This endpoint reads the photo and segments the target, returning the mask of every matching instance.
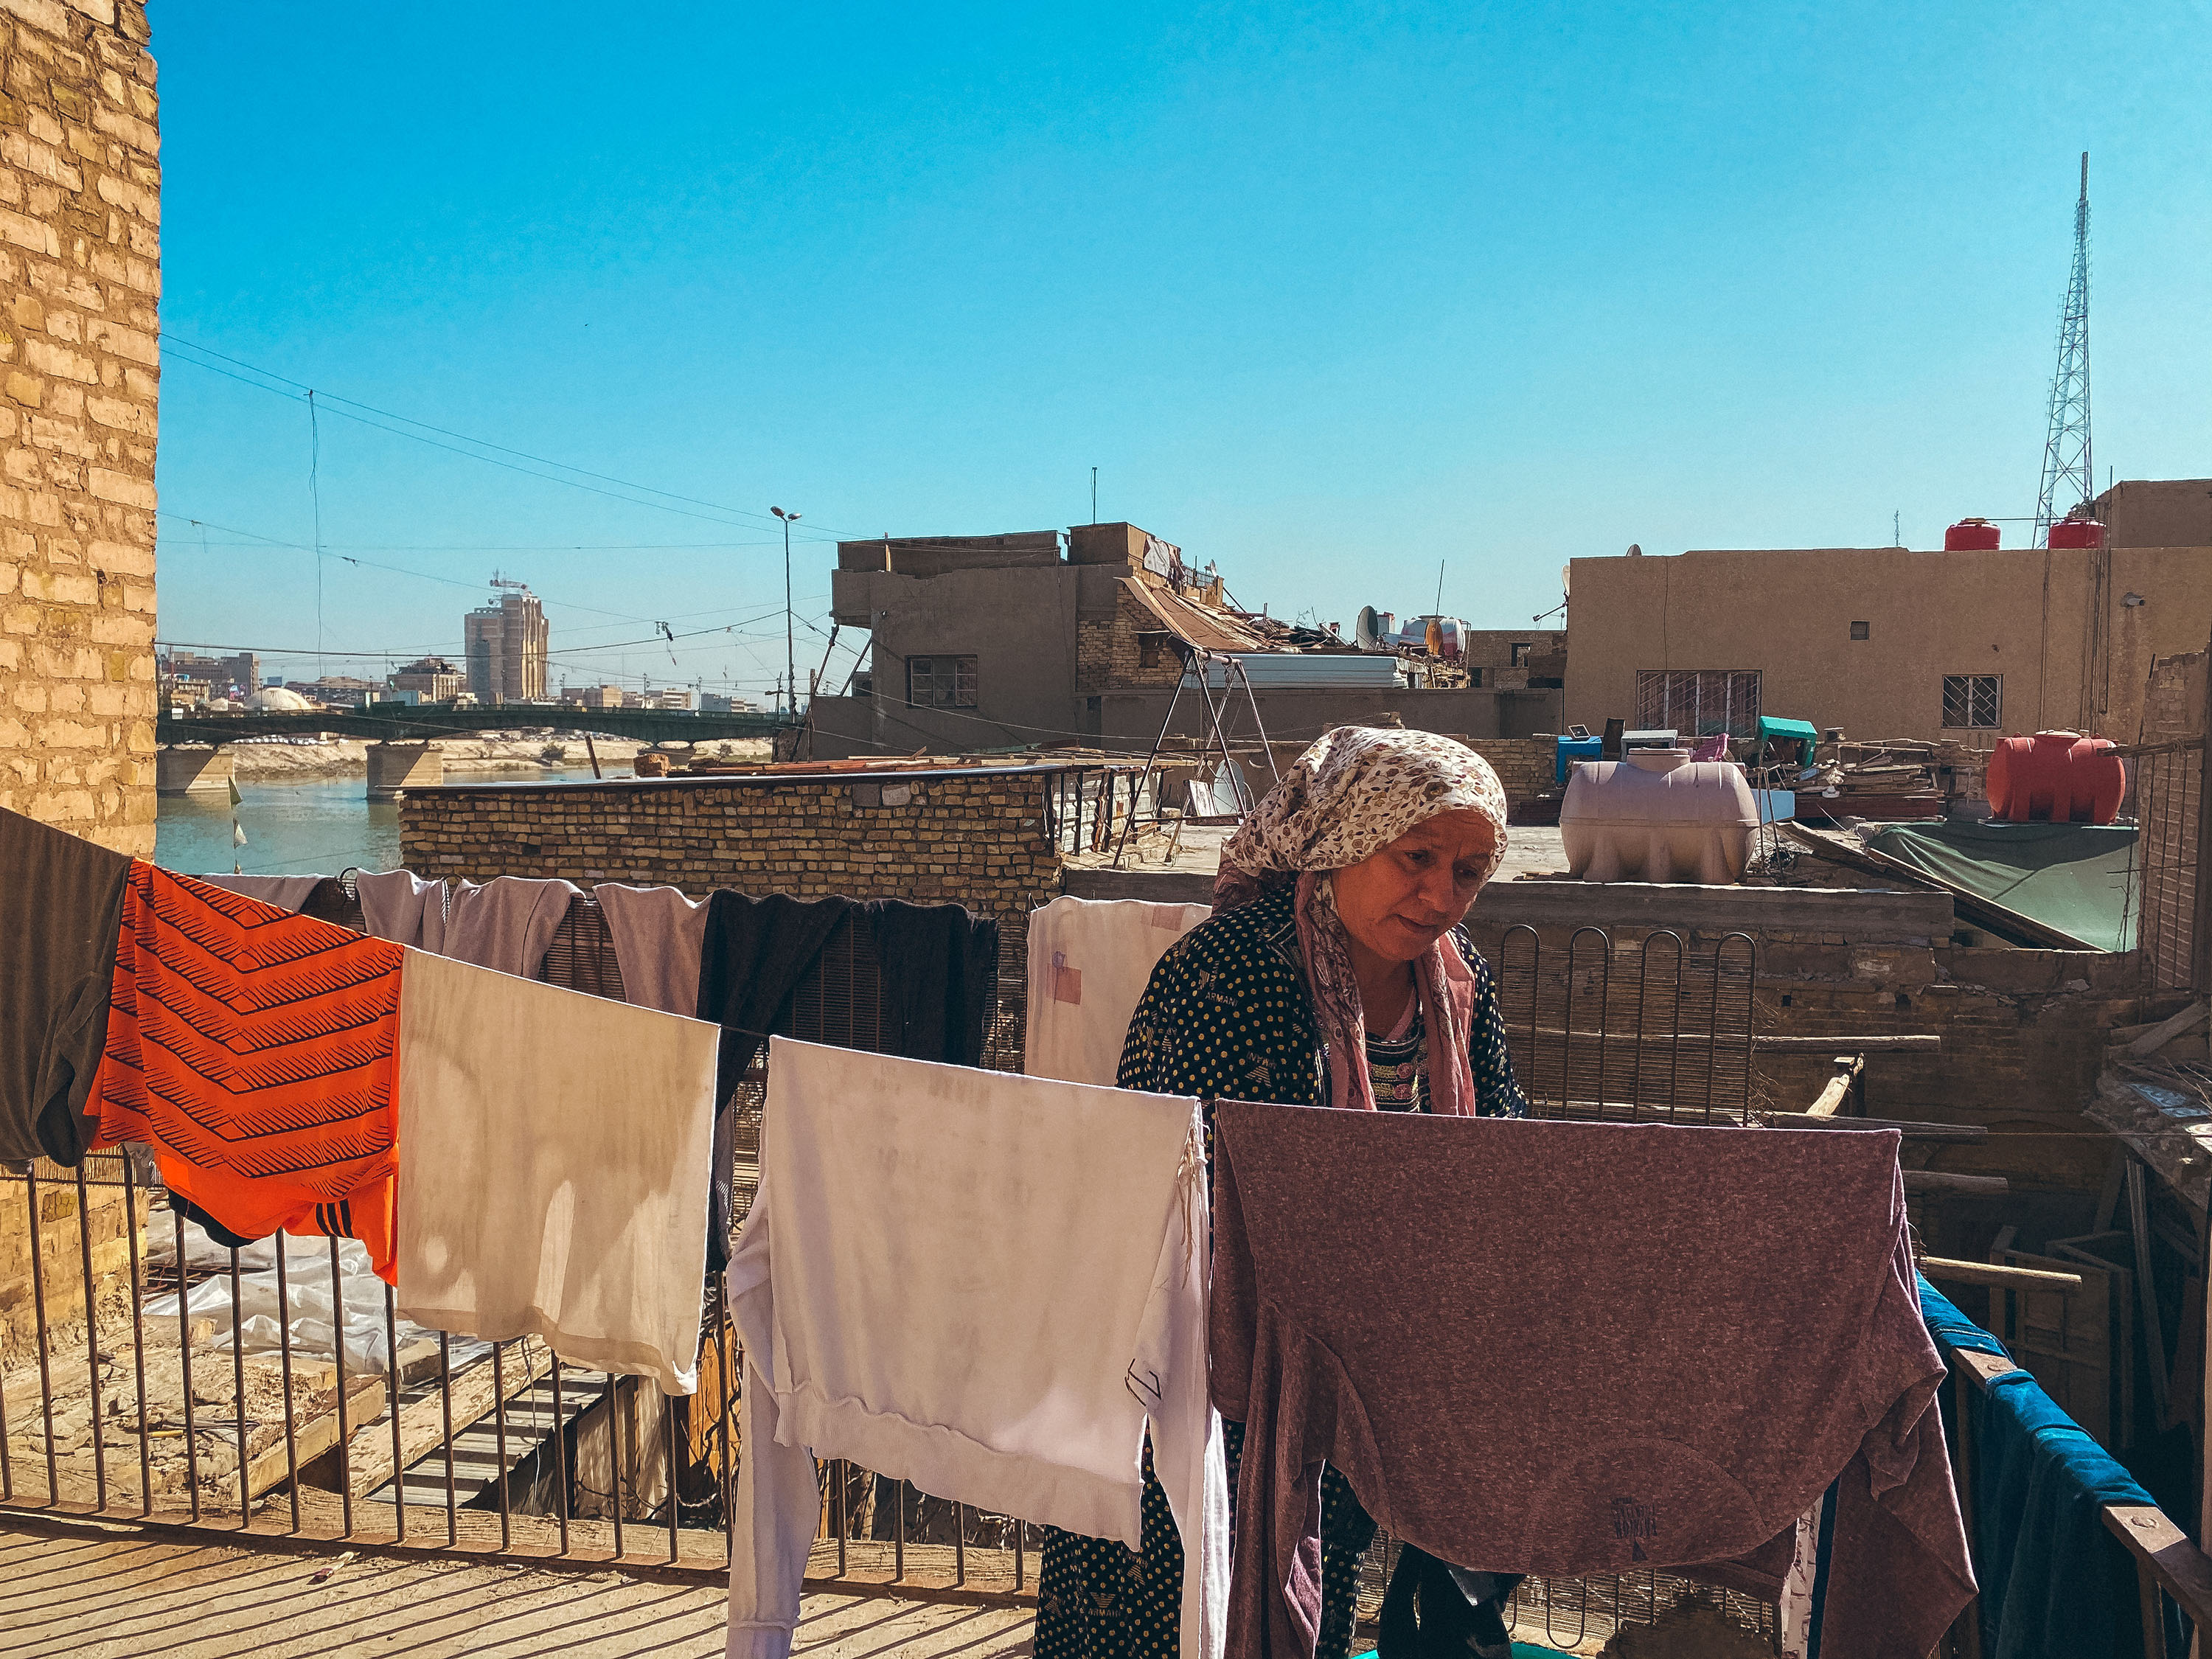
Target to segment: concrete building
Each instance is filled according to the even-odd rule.
[[[2212,544],[1928,553],[1896,548],[1691,551],[1677,556],[1574,559],[1565,719],[1597,731],[1609,716],[1638,726],[1747,733],[1759,713],[1802,719],[1863,738],[1949,738],[1986,748],[2000,736],[2061,727],[2135,741],[2153,658],[2203,648],[2212,629]],[[2129,536],[2186,528],[2179,509],[2197,486],[2126,483],[2106,494]]]
[[[1462,662],[1470,672],[1474,685],[1510,690],[1562,690],[1565,681],[1567,635],[1565,629],[1548,630],[1532,628],[1519,629],[1467,629],[1463,634]]]
[[[563,686],[560,695],[560,702],[564,704],[589,708],[618,708],[625,706],[623,689],[613,684],[582,687]]]
[[[362,708],[377,697],[383,689],[377,682],[349,676],[325,676],[312,681],[289,681],[284,688],[326,708]]]
[[[464,619],[467,689],[483,702],[527,701],[544,697],[550,631],[538,599],[520,583],[498,581],[506,590],[498,599],[467,613]]]
[[[817,757],[963,751],[1073,742],[1142,752],[1158,737],[1183,670],[1185,646],[1271,660],[1254,674],[1259,711],[1272,739],[1298,742],[1338,724],[1401,718],[1407,726],[1481,738],[1557,730],[1562,693],[1546,689],[1407,690],[1395,678],[1393,658],[1358,653],[1322,633],[1231,609],[1220,574],[1187,565],[1180,550],[1132,524],[1110,523],[1053,532],[841,543],[831,604],[839,625],[871,631],[871,660],[848,696],[817,696],[811,705]],[[1195,692],[1186,691],[1177,707],[1175,732],[1195,738],[1206,720]],[[1253,735],[1240,696],[1241,733]]]
[[[198,688],[191,696],[202,702],[210,696],[242,699],[261,687],[259,656],[251,652],[215,657],[188,652],[173,652],[158,659],[159,678],[172,692],[170,702],[179,701],[175,694],[187,685]]]
[[[2212,478],[2183,480],[2120,481],[2098,497],[2094,504],[2097,518],[2107,526],[2107,545],[2116,548],[2212,547]]]
[[[159,367],[161,167],[155,65],[140,0],[15,0],[0,9],[0,51],[9,67],[0,107],[0,301],[6,341],[0,375],[0,804],[136,856],[153,856],[156,807],[155,456]]]
[[[429,657],[405,665],[389,678],[392,690],[417,693],[422,702],[436,702],[449,701],[466,686],[466,678],[461,670],[443,658]]]

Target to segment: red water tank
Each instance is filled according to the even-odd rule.
[[[2092,520],[2067,519],[2052,523],[2048,530],[2047,546],[2052,549],[2097,549],[2105,546],[2106,526],[2100,522]]]
[[[1967,550],[1990,550],[1999,548],[2001,534],[1999,526],[1983,518],[1966,518],[1948,526],[1945,533],[1944,548],[1946,551]]]
[[[2125,792],[2125,769],[2111,740],[2058,731],[2003,738],[1992,751],[1987,770],[1987,798],[1996,817],[2012,822],[2046,821],[2109,824],[2114,822]]]

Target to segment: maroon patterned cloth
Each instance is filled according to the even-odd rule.
[[[1211,1389],[1218,1412],[1244,1424],[1228,1628],[1230,1659],[1307,1659],[1320,1617],[1319,1476],[1326,1462],[1382,1527],[1443,1561],[1481,1571],[1574,1575],[1664,1566],[1724,1581],[1768,1579],[1800,1516],[1835,1482],[1838,1492],[1823,1650],[1857,1659],[1923,1659],[1974,1589],[1936,1398],[1944,1368],[1919,1313],[1893,1130],[1841,1133],[1435,1117],[1222,1102],[1215,1121]]]

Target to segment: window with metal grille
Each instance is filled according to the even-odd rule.
[[[1945,728],[1996,729],[2001,725],[2002,696],[2002,677],[1977,675],[1942,676],[1942,725]]]
[[[1755,738],[1760,699],[1759,671],[1643,671],[1637,672],[1637,726],[1640,730],[1668,729],[1700,738],[1724,732],[1733,738]]]
[[[908,706],[921,708],[974,708],[977,706],[977,658],[965,655],[913,657],[908,659]]]

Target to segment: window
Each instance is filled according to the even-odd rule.
[[[1532,647],[1530,642],[1515,642],[1510,647],[1510,667],[1528,667]]]
[[[1645,671],[1637,672],[1636,726],[1640,729],[1670,729],[1700,738],[1723,732],[1733,738],[1755,738],[1759,709],[1760,673],[1757,671]]]
[[[1169,635],[1160,632],[1146,632],[1137,635],[1139,668],[1156,669],[1162,666],[1165,659],[1165,647]]]
[[[908,707],[971,708],[977,706],[977,659],[974,656],[930,656],[908,659]]]
[[[1850,624],[1850,639],[1855,641],[1868,641],[1870,637],[1870,623],[1867,621],[1852,621]]]
[[[1948,675],[1942,677],[1942,725],[1945,728],[1994,729],[2000,727],[2002,706],[2002,676]]]

